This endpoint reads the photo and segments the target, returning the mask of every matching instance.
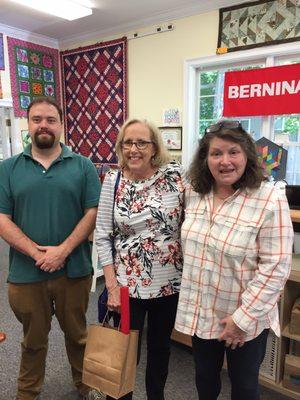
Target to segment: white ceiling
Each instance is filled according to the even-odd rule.
[[[237,4],[248,2],[250,0],[239,0],[235,1],[221,0],[88,0],[93,9],[93,15],[89,16],[73,21],[69,21],[42,13],[20,5],[9,0],[0,0],[0,33],[7,26],[47,37],[57,41],[60,46],[69,43],[84,39],[88,40],[96,35],[100,38],[110,35],[125,33],[143,27],[150,25],[171,22],[175,19],[202,13]],[[39,0],[42,1],[52,1],[50,0]]]

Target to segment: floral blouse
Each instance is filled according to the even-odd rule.
[[[114,264],[118,281],[120,285],[129,287],[131,297],[146,299],[160,297],[173,294],[179,291],[183,261],[180,240],[180,229],[184,214],[184,191],[186,183],[182,168],[174,161],[160,168],[151,178],[138,181],[132,181],[123,177],[122,171],[116,194],[114,207],[113,208],[114,190],[117,177],[117,171],[111,171],[107,173],[103,185],[99,204],[96,227],[96,243],[100,261],[102,265]],[[112,254],[112,247],[113,243],[115,251],[114,262]],[[114,240],[110,233],[114,230]],[[114,213],[114,222],[111,220]]]

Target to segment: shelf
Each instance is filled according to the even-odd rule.
[[[9,98],[5,98],[7,99],[0,99],[0,107],[5,107],[12,108],[13,104],[13,100]]]
[[[283,385],[282,387],[282,382],[278,383],[276,383],[272,381],[271,380],[260,376],[259,379],[260,384],[268,388],[284,395],[291,398],[292,399],[299,400],[299,393],[286,388]]]
[[[298,280],[296,281],[300,282],[300,254],[293,253],[292,256],[292,261],[291,268],[293,276],[295,276]]]
[[[282,336],[286,337],[293,340],[300,341],[300,335],[298,334],[294,334],[290,333],[289,329],[289,325],[287,325],[287,327],[286,325],[282,331]]]
[[[288,281],[292,281],[298,283],[300,283],[300,271],[295,271],[297,270],[292,269],[290,275],[288,279]]]
[[[277,384],[272,380],[268,378],[261,375],[259,375],[259,383],[264,386],[269,388],[274,389],[274,387],[277,387]]]
[[[290,213],[292,221],[295,222],[300,222],[300,210],[296,210],[290,209]]]
[[[190,347],[192,346],[192,341],[191,336],[187,335],[173,329],[172,336],[171,334],[171,339],[175,341]]]

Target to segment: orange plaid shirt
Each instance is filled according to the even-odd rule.
[[[206,339],[217,339],[225,327],[219,321],[230,314],[235,322],[246,334],[246,341],[256,337],[266,328],[271,328],[278,337],[280,333],[277,301],[290,272],[293,238],[293,231],[288,204],[284,193],[269,183],[263,182],[258,190],[238,190],[219,207],[216,213],[212,214],[213,204],[213,194],[211,193],[202,198],[189,187],[186,192],[186,203],[185,220],[182,227],[182,239],[184,255],[184,267],[175,328],[184,333]]]

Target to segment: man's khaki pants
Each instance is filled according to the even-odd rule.
[[[16,317],[23,325],[24,340],[21,344],[22,352],[18,385],[17,400],[33,400],[39,395],[44,381],[46,358],[48,346],[48,335],[51,328],[52,315],[55,314],[64,333],[66,350],[72,371],[73,381],[79,392],[84,393],[88,388],[82,384],[82,366],[87,334],[85,314],[87,310],[91,285],[91,276],[70,279],[65,276],[50,280],[27,284],[8,284],[8,292],[10,305]]]

